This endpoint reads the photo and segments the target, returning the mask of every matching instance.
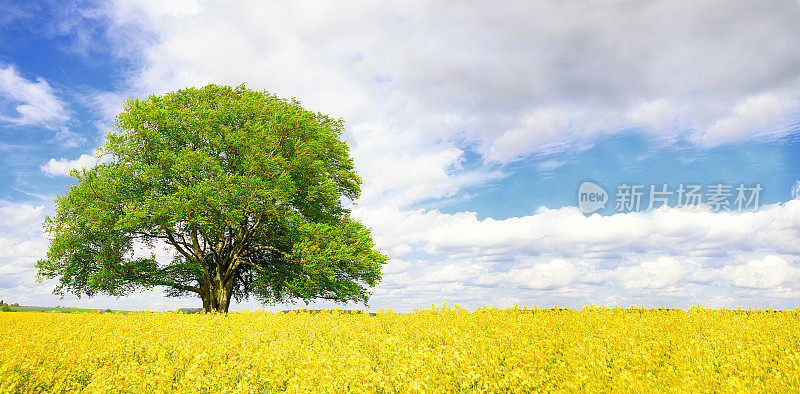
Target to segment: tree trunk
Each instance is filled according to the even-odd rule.
[[[214,277],[209,283],[201,284],[200,289],[201,289],[200,294],[202,300],[204,313],[208,313],[215,312],[227,314],[232,296],[233,278],[227,281],[223,281],[222,278]]]
[[[204,313],[209,313],[213,312],[212,301],[212,293],[211,284],[205,281],[201,281],[200,288],[200,295],[202,300]]]

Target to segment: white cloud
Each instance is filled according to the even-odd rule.
[[[798,104],[797,100],[778,96],[772,93],[767,93],[746,98],[731,109],[729,115],[718,120],[708,128],[702,138],[704,144],[713,145],[740,140],[760,134],[781,134],[786,132],[780,129],[788,125],[786,117],[791,110],[797,110]],[[768,129],[769,126],[777,127],[777,129]]]
[[[766,206],[755,212],[735,213],[714,213],[707,209],[663,208],[652,212],[586,216],[575,208],[541,209],[530,215],[500,220],[490,218],[480,219],[472,212],[447,214],[434,210],[405,211],[389,207],[357,207],[353,214],[373,229],[377,245],[392,256],[395,250],[403,250],[403,260],[392,266],[379,288],[392,292],[376,292],[377,299],[385,302],[423,305],[436,296],[435,285],[458,285],[464,290],[454,294],[455,299],[474,306],[497,303],[508,296],[523,300],[529,304],[559,300],[561,304],[580,305],[607,300],[613,304],[671,305],[685,307],[699,303],[717,304],[722,301],[716,298],[722,290],[736,303],[760,306],[771,305],[787,307],[794,305],[790,295],[800,291],[800,279],[796,257],[800,252],[800,200],[792,200],[785,203]],[[468,301],[466,295],[480,290],[485,298]]]
[[[437,190],[440,186],[445,185],[450,176],[447,172],[447,168],[457,164],[463,151],[453,148],[444,149],[431,149],[430,153],[417,153],[413,155],[393,152],[385,152],[382,156],[363,155],[357,164],[360,175],[364,177],[365,181],[364,191],[361,202],[367,202],[382,198],[392,198],[402,201],[418,201],[424,198],[446,197],[448,190]]]
[[[6,103],[0,103],[13,106],[17,116],[8,116],[0,113],[0,121],[10,122],[19,125],[27,125],[44,126],[53,128],[68,119],[64,105],[60,99],[56,96],[51,86],[42,78],[37,78],[36,82],[32,82],[23,77],[13,65],[0,66],[0,99],[4,99]]]
[[[45,207],[41,205],[36,206],[26,203],[17,203],[0,200],[0,229],[0,233],[15,233],[25,235],[40,229],[44,215],[44,211]]]
[[[793,187],[791,191],[791,195],[793,199],[800,199],[800,180],[798,180]]]
[[[685,208],[660,209],[647,213],[618,214],[610,216],[584,216],[577,208],[543,209],[533,215],[502,220],[487,219],[479,220],[473,212],[454,215],[437,215],[441,225],[427,227],[426,234],[428,252],[465,256],[478,253],[487,255],[500,254],[506,255],[518,251],[530,253],[557,253],[567,256],[593,257],[602,258],[642,250],[693,255],[708,255],[733,250],[772,250],[781,253],[800,253],[800,245],[795,241],[800,235],[800,202],[793,200],[778,206],[764,207],[759,211],[739,214],[725,212],[721,213]]]
[[[4,294],[6,289],[14,288],[18,286],[37,287],[33,282],[32,272],[36,260],[42,257],[47,245],[41,234],[41,228],[44,217],[45,207],[41,205],[34,205],[26,203],[17,203],[0,200],[0,294]],[[0,297],[7,300],[11,297]]]
[[[680,262],[674,258],[666,256],[661,256],[654,260],[649,260],[630,266],[620,266],[611,273],[610,277],[624,288],[629,288],[638,289],[642,288],[653,289],[658,289],[677,284],[690,272],[691,267],[684,263]]]
[[[470,141],[485,159],[505,163],[534,154],[548,154],[579,144],[590,144],[599,136],[638,126],[669,141],[685,136],[701,144],[717,144],[751,138],[752,128],[764,129],[760,135],[776,138],[791,132],[784,120],[770,116],[799,109],[800,71],[794,66],[800,53],[800,6],[788,2],[767,10],[755,5],[682,2],[658,3],[602,3],[524,2],[497,6],[430,3],[409,8],[402,3],[337,2],[315,4],[245,1],[232,8],[227,2],[174,4],[117,2],[105,9],[113,41],[136,52],[141,66],[127,81],[139,95],[167,91],[214,82],[268,90],[284,97],[298,97],[306,107],[346,119],[347,137],[365,181],[364,198],[401,207],[428,198],[441,198],[503,174],[486,171],[464,176],[458,166],[463,148],[458,141]]]
[[[724,280],[734,286],[761,289],[769,289],[778,287],[782,285],[787,284],[797,287],[797,280],[800,279],[800,267],[796,264],[790,264],[784,259],[779,256],[769,255],[762,259],[752,260],[740,265],[730,265],[718,270],[718,275]]]
[[[548,262],[537,264],[531,267],[517,268],[509,270],[505,277],[507,280],[524,288],[533,289],[551,289],[564,287],[572,283],[581,272],[577,267],[568,261],[563,259],[554,259]]]
[[[627,114],[627,118],[635,124],[646,127],[646,130],[666,133],[673,130],[678,124],[676,117],[680,110],[664,99],[657,99],[652,101],[644,102],[637,106],[634,106]]]
[[[504,133],[495,140],[488,152],[488,158],[502,162],[509,162],[516,158],[523,156],[532,151],[546,149],[543,148],[565,142],[569,138],[564,138],[569,129],[570,120],[567,111],[553,108],[542,108],[535,110],[531,113],[524,116],[518,126]]]
[[[84,167],[89,168],[98,164],[108,163],[111,160],[111,156],[106,155],[98,157],[96,152],[93,154],[84,154],[73,160],[62,158],[58,159],[52,158],[47,162],[41,165],[40,168],[45,174],[52,176],[69,176],[71,170],[75,169],[79,170]]]

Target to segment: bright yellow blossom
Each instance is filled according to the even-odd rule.
[[[725,392],[754,391],[788,392],[800,390],[800,311],[717,310],[694,307],[689,310],[587,307],[580,311],[566,309],[480,308],[473,313],[458,307],[434,307],[404,315],[381,309],[377,315],[324,312],[275,313],[261,311],[211,315],[145,312],[117,314],[1,313],[0,323],[0,392],[253,392],[426,392],[635,391]]]

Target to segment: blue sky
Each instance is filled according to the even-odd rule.
[[[472,308],[483,305],[624,305],[800,308],[800,185],[800,25],[800,3],[788,2],[748,4],[623,2],[604,4],[551,2],[458,6],[392,2],[385,6],[362,2],[289,4],[274,2],[186,2],[0,2],[0,173],[0,297],[27,304],[169,309],[197,305],[197,300],[164,298],[158,290],[122,298],[62,299],[50,294],[53,282],[36,283],[34,264],[48,246],[40,222],[73,181],[68,169],[96,163],[94,156],[126,97],[141,97],[209,83],[239,85],[298,99],[308,108],[345,119],[347,140],[365,185],[353,214],[372,228],[379,247],[392,257],[368,307],[403,311],[445,301]],[[659,211],[619,212],[613,208],[618,185],[667,185],[671,192],[683,184],[761,186],[758,212],[716,212],[706,206],[677,208],[675,200]],[[602,186],[612,200],[595,215],[584,215],[577,207],[577,187],[586,180]],[[248,301],[235,308],[256,306]]]

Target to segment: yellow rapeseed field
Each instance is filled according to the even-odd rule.
[[[382,311],[376,314],[233,312],[228,315],[212,315],[142,312],[126,314],[0,313],[0,391],[5,392],[56,392],[84,390],[90,392],[436,392],[624,391],[737,392],[749,390],[779,392],[800,391],[800,311],[716,310],[695,307],[689,310],[597,308],[587,307],[582,310],[481,308],[474,312],[445,306],[403,314]]]

